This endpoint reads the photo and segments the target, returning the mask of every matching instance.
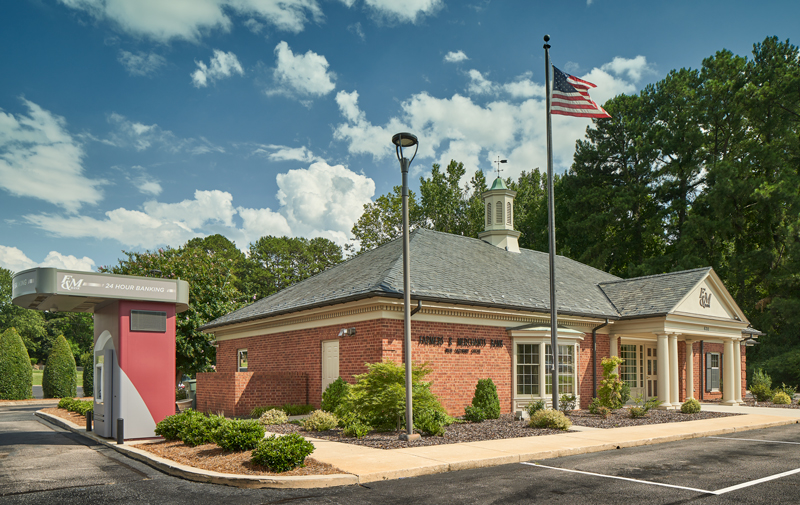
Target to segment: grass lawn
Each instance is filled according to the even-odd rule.
[[[36,385],[41,386],[42,382],[43,370],[33,370],[33,385],[36,386]],[[83,386],[83,372],[78,370],[77,375],[77,385],[81,387]]]

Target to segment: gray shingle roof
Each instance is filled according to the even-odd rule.
[[[519,254],[506,251],[477,239],[417,228],[410,236],[412,299],[417,299],[545,312],[549,310],[549,279],[548,254],[522,248]],[[358,256],[272,295],[208,323],[202,329],[207,329],[327,305],[376,296],[402,297],[403,285],[402,240],[396,240]],[[566,314],[619,318],[617,310],[599,287],[599,283],[618,281],[618,277],[558,255],[556,261],[557,299],[559,312]]]
[[[671,312],[693,287],[705,277],[712,268],[705,267],[696,269],[678,272],[641,277],[632,279],[601,282],[599,286],[613,304],[622,318],[664,314]]]

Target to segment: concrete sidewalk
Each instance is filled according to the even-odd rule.
[[[35,414],[52,423],[83,435],[169,474],[190,480],[242,487],[310,488],[348,485],[514,463],[676,441],[681,440],[800,423],[800,410],[794,410],[792,416],[782,411],[791,410],[745,407],[724,407],[717,405],[703,405],[704,410],[742,413],[743,415],[703,420],[598,430],[591,430],[552,435],[386,450],[307,437],[315,446],[313,458],[341,469],[346,474],[296,477],[261,477],[225,474],[196,469],[158,457],[148,452],[136,448],[136,443],[129,442],[120,446],[108,439],[101,438],[66,420],[40,412]]]

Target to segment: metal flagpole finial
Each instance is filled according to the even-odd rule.
[[[551,47],[548,43],[550,39],[550,38],[549,34],[545,34],[543,38],[545,43],[543,47],[546,49],[548,49]]]
[[[508,163],[507,162],[507,160],[503,159],[501,160],[499,156],[495,162],[497,165],[497,177],[500,178],[500,171],[501,173],[500,164]]]

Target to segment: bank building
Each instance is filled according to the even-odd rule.
[[[483,195],[485,203],[485,229],[477,239],[418,228],[410,234],[412,362],[430,364],[432,389],[450,415],[462,415],[472,399],[477,381],[489,377],[496,383],[503,413],[519,411],[532,401],[552,399],[551,373],[553,360],[550,323],[548,254],[518,247],[519,232],[513,229],[514,195],[499,177]],[[556,281],[558,312],[558,393],[577,395],[580,406],[586,409],[602,379],[601,358],[611,356],[625,358],[619,375],[630,387],[632,397],[659,398],[660,408],[673,409],[690,397],[702,400],[719,399],[726,405],[741,404],[745,386],[745,341],[758,335],[711,267],[642,277],[623,279],[564,257],[556,256]],[[198,410],[244,416],[257,406],[291,403],[320,405],[322,392],[338,377],[354,383],[353,377],[366,371],[365,364],[390,360],[403,363],[403,267],[401,238],[352,258],[321,273],[204,325],[203,331],[213,334],[218,344],[216,372],[197,374]]]

